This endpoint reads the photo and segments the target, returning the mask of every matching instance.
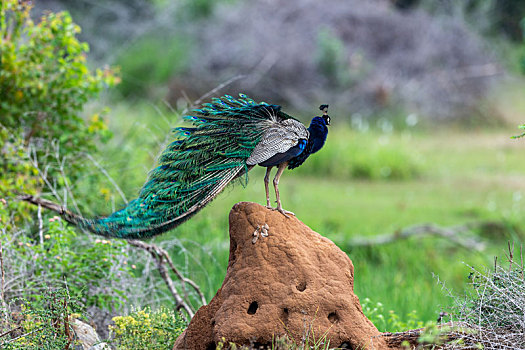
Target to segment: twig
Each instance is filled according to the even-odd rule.
[[[199,296],[201,300],[202,305],[206,305],[207,303],[205,298],[202,292],[199,287],[194,281],[183,276],[174,265],[171,259],[165,250],[165,257],[172,270],[183,283],[188,283],[195,291]]]
[[[62,202],[62,200],[55,188],[49,181],[47,177],[47,170],[49,166],[49,165],[43,168],[45,169],[41,169],[39,166],[38,159],[36,152],[36,147],[31,147],[30,155],[31,153],[32,157],[29,158],[34,168],[39,169],[38,174],[39,176],[49,189],[50,189],[54,196],[56,198]]]
[[[60,157],[60,145],[55,139],[52,143],[55,149],[55,159],[57,163],[58,165],[59,163],[59,172],[63,179],[65,190],[64,188],[65,195],[64,193],[64,198],[67,198],[66,194],[66,190],[67,192],[71,198],[71,200],[75,209],[77,213],[80,213],[80,210],[76,201],[73,195],[73,193],[71,189],[65,172],[64,165],[66,161],[67,157]]]
[[[45,328],[44,327],[44,326],[41,327],[36,329],[32,331],[21,335],[15,338],[9,340],[1,344],[0,345],[0,349],[2,345],[10,343],[15,341],[19,339],[27,336],[40,331]]]
[[[1,280],[0,297],[3,311],[6,323],[7,323],[8,319],[8,314],[7,305],[5,299],[5,274],[3,258],[3,248],[2,241],[0,238],[0,262]],[[5,228],[2,229],[3,232],[3,236],[5,236]]]
[[[38,220],[38,229],[40,241],[40,244],[43,248],[44,243],[43,230],[42,209],[42,208],[39,204],[38,206],[37,216]]]
[[[18,200],[22,200],[30,203],[36,205],[38,205],[55,212],[62,216],[68,222],[72,224],[76,223],[74,219],[79,217],[79,216],[69,211],[65,207],[51,201],[31,195],[27,194],[19,194],[17,197]]]
[[[431,224],[423,224],[402,229],[392,233],[379,235],[371,237],[355,237],[350,240],[349,245],[354,247],[361,246],[368,246],[389,244],[399,240],[404,240],[414,236],[420,237],[426,235],[430,235],[442,237],[450,240],[465,248],[480,251],[485,250],[485,244],[475,239],[462,236],[465,232],[469,232],[463,228],[444,228]]]
[[[511,245],[510,241],[507,242],[508,246],[508,254],[506,251],[505,254],[506,255],[509,265],[509,272],[513,271],[512,270],[512,266],[514,262],[514,258],[513,254],[514,248],[514,243]]]
[[[106,177],[111,183],[117,191],[123,200],[127,205],[128,201],[125,195],[121,189],[118,185],[105,169],[88,153],[84,153],[90,160]]]
[[[216,93],[216,92],[229,85],[236,81],[245,77],[246,76],[241,74],[233,77],[217,86],[213,89],[209,91],[193,102],[193,104],[182,111],[181,114],[186,114],[191,106],[195,106],[201,104],[203,100],[207,99],[210,96]]]
[[[189,279],[182,276],[175,267],[168,254],[165,250],[155,245],[136,240],[129,240],[128,243],[133,246],[140,248],[150,253],[157,263],[158,270],[164,280],[176,302],[176,308],[178,312],[181,308],[186,311],[190,318],[192,318],[194,314],[194,310],[189,303],[183,300],[183,299],[177,291],[169,274],[166,269],[165,262],[168,262],[168,264],[182,282],[184,288],[184,283],[190,284],[201,298],[201,302],[205,305],[206,301],[202,293],[196,283]]]
[[[7,331],[1,334],[0,333],[0,338],[5,336],[17,330],[22,328],[21,324],[20,326],[17,326],[17,327]]]
[[[523,279],[523,245],[520,245],[520,265],[521,279]]]

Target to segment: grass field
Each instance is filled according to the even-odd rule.
[[[432,275],[436,275],[460,296],[468,284],[469,266],[491,266],[496,255],[503,258],[507,241],[522,242],[524,222],[522,212],[525,205],[525,164],[522,160],[525,141],[509,139],[518,130],[513,126],[472,130],[450,126],[438,130],[427,128],[407,128],[385,132],[380,128],[358,131],[336,121],[332,127],[325,148],[306,162],[298,171],[286,171],[280,182],[281,195],[285,208],[296,213],[297,217],[313,229],[334,241],[352,260],[355,266],[355,291],[359,297],[382,303],[386,310],[394,310],[403,318],[414,309],[422,321],[436,320],[440,311],[449,309],[452,302]],[[220,286],[225,275],[228,256],[228,214],[231,207],[239,201],[264,202],[263,169],[256,169],[250,173],[250,182],[246,188],[239,185],[227,188],[219,197],[189,222],[157,239],[171,242],[171,253],[178,266],[202,286],[209,300]],[[132,109],[115,108],[110,125],[116,136],[106,147],[103,162],[130,198],[141,186],[170,128],[177,123],[177,118],[165,115],[148,105]],[[482,222],[489,228],[474,232],[487,246],[482,252],[463,247],[446,239],[433,237],[415,238],[381,246],[365,247],[351,247],[350,240],[355,237],[389,233],[411,225],[430,223],[448,227]],[[102,207],[100,211],[107,212],[112,208]]]

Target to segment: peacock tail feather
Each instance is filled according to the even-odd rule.
[[[258,103],[241,93],[239,98],[234,98],[228,95],[214,99],[183,118],[193,124],[193,127],[181,127],[175,129],[176,139],[163,152],[158,161],[158,166],[150,172],[148,179],[140,191],[139,196],[122,209],[106,217],[92,219],[76,218],[76,225],[102,236],[132,239],[148,238],[174,228],[195,214],[218,195],[229,183],[238,178],[246,185],[249,167],[246,162],[265,132],[279,119],[292,118],[280,111],[280,106]]]

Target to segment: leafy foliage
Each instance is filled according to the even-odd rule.
[[[362,303],[363,312],[372,323],[381,331],[397,332],[409,329],[414,329],[423,327],[424,323],[418,315],[416,310],[409,312],[405,317],[401,317],[393,310],[389,310],[387,314],[385,314],[384,306],[381,302],[373,303],[369,298],[365,298]]]
[[[524,137],[525,136],[525,132],[521,133],[523,134],[512,136],[511,138],[515,139]],[[525,130],[525,124],[521,125],[518,127],[523,130],[524,128]]]
[[[94,306],[109,310],[117,308],[126,300],[126,293],[121,289],[120,282],[113,285],[112,281],[124,279],[132,276],[132,267],[127,264],[127,252],[125,243],[102,240],[89,241],[80,239],[77,232],[56,216],[42,222],[38,233],[32,233],[19,229],[13,222],[6,221],[16,234],[10,234],[7,230],[0,231],[0,240],[5,251],[4,256],[7,278],[17,278],[18,282],[13,287],[6,290],[6,297],[12,298],[23,297],[36,303],[43,301],[42,292],[48,285],[55,286],[66,281],[71,292],[76,295],[82,295],[85,306]],[[7,204],[0,203],[0,217],[3,221],[8,218]]]
[[[30,19],[29,12],[31,8],[29,2],[9,1],[2,2],[0,34],[1,38],[2,68],[0,75],[0,113],[3,125],[12,130],[22,129],[25,141],[35,138],[51,139],[60,135],[60,142],[67,152],[80,147],[86,151],[94,147],[93,136],[105,136],[96,135],[95,131],[101,131],[106,128],[95,119],[91,123],[91,129],[86,127],[86,123],[78,115],[89,98],[95,97],[106,85],[113,85],[117,79],[110,70],[97,70],[93,75],[87,67],[85,54],[88,50],[87,44],[79,42],[75,37],[81,30],[72,20],[67,12],[55,13],[51,12],[42,17],[37,25]]]
[[[67,12],[45,14],[38,23],[34,23],[30,16],[31,4],[27,1],[7,0],[1,2],[0,13],[0,51],[2,66],[0,73],[0,165],[3,169],[0,179],[0,196],[9,196],[15,187],[19,191],[36,192],[41,185],[40,174],[34,163],[43,163],[53,141],[56,152],[68,157],[69,176],[74,179],[79,177],[84,163],[79,161],[81,152],[95,151],[96,141],[104,141],[111,135],[99,113],[94,115],[86,122],[80,114],[86,102],[100,93],[104,87],[115,84],[119,80],[110,69],[91,72],[86,63],[87,44],[79,42],[76,37],[80,30]],[[58,177],[57,166],[51,163],[47,168],[47,175],[52,178]],[[29,162],[29,153],[34,158],[33,162]]]
[[[11,332],[11,339],[2,338],[0,344],[0,348],[7,350],[44,350],[67,349],[71,347],[74,343],[73,331],[70,324],[70,316],[83,311],[83,305],[75,294],[72,296],[67,288],[62,288],[54,290],[48,290],[42,296],[42,303],[34,303],[21,299],[21,311],[10,315],[9,323],[5,324],[10,331],[14,326],[18,326],[18,335]]]
[[[42,184],[42,180],[38,176],[39,172],[32,164],[26,147],[22,139],[2,125],[0,120],[0,198],[8,197],[15,189],[19,191],[34,194]],[[28,205],[21,203],[9,201],[3,204],[9,208],[9,212],[16,213],[16,221],[29,217]],[[8,220],[7,211],[0,215],[0,223],[7,224]]]
[[[348,86],[351,82],[351,78],[350,74],[351,70],[348,66],[347,62],[348,60],[345,51],[344,42],[337,37],[329,28],[322,28],[317,35],[318,49],[316,53],[316,61],[318,68],[326,78],[342,87]]]
[[[112,337],[110,341],[117,350],[165,350],[172,349],[174,342],[186,327],[186,324],[180,315],[167,308],[163,308],[153,311],[148,308],[138,310],[134,310],[127,316],[118,316],[113,318],[115,325],[109,325]]]

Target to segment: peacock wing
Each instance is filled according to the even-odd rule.
[[[309,133],[306,127],[297,120],[291,118],[279,121],[275,121],[271,127],[269,127],[262,137],[260,142],[255,147],[252,153],[246,162],[249,165],[254,165],[262,163],[277,154],[286,152],[291,148],[297,145],[300,139],[308,139]]]

